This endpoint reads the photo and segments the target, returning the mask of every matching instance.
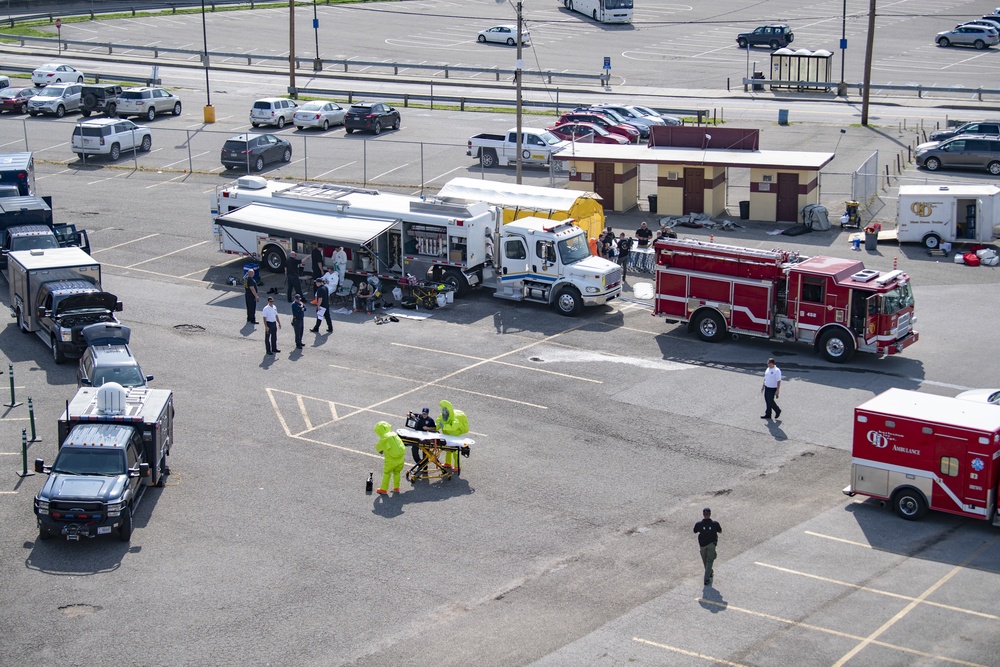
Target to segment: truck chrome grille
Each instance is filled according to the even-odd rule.
[[[612,286],[620,283],[621,279],[621,269],[617,269],[612,271],[607,274],[607,286]]]

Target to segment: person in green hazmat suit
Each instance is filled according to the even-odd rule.
[[[376,445],[376,451],[384,455],[384,463],[382,479],[380,486],[377,490],[378,494],[387,495],[391,475],[393,479],[393,492],[399,494],[400,476],[404,465],[405,455],[405,447],[400,437],[393,431],[389,422],[381,421],[374,426],[375,433],[380,437]]]
[[[464,413],[454,409],[452,404],[446,400],[441,400],[439,404],[441,408],[441,414],[437,421],[437,428],[440,433],[451,436],[459,436],[463,435],[469,431],[468,420]],[[446,451],[444,468],[450,470],[458,470],[458,451],[449,451]]]

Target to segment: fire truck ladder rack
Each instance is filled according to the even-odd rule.
[[[796,252],[792,252],[776,249],[766,250],[734,246],[688,238],[682,239],[671,239],[668,244],[675,247],[682,246],[692,251],[699,249],[707,250],[717,253],[727,253],[736,254],[744,257],[772,261],[783,264],[788,262],[797,263],[805,259]]]
[[[279,192],[275,192],[272,196],[293,199],[320,201],[330,201],[340,199],[347,195],[357,193],[375,195],[380,194],[375,190],[334,184],[316,183],[300,183]],[[348,202],[335,202],[345,206],[349,206]]]

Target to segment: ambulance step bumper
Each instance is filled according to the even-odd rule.
[[[842,493],[847,496],[849,497],[853,497],[857,494],[853,491],[853,487],[852,485],[848,485],[848,486],[843,489],[842,488]]]

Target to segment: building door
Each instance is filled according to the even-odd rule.
[[[776,221],[781,222],[798,222],[798,196],[799,192],[798,181],[798,174],[794,173],[778,173],[777,178]]]
[[[704,212],[704,170],[700,168],[685,168],[684,173],[683,214]]]
[[[602,199],[607,207],[612,210],[617,210],[615,195],[615,182],[614,163],[603,163],[599,162],[595,164],[595,191]]]

